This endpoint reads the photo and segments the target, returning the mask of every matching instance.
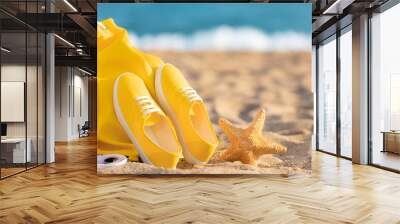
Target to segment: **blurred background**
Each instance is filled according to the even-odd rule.
[[[129,30],[131,39],[136,46],[144,50],[188,50],[192,51],[199,50],[209,50],[270,51],[311,50],[311,4],[255,4],[237,3],[231,4],[184,4],[180,3],[174,4],[122,4],[115,3],[113,4],[98,4],[98,20],[103,20],[107,18],[112,18],[121,26]]]

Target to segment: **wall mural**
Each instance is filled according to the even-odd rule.
[[[97,170],[99,174],[296,174],[310,173],[311,168],[311,138],[313,126],[313,96],[311,90],[311,4],[185,4],[121,4],[103,3],[98,5],[98,25],[97,30],[98,52],[98,144]]]

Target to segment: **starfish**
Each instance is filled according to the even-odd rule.
[[[262,131],[264,125],[265,119],[265,110],[261,109],[257,114],[251,123],[245,128],[236,127],[232,123],[227,120],[222,118],[219,120],[219,124],[222,129],[228,138],[230,142],[230,146],[221,154],[220,159],[227,161],[240,161],[245,164],[257,165],[257,160],[261,155],[268,154],[278,154],[287,152],[287,148],[280,144],[271,141],[267,139],[263,136]]]

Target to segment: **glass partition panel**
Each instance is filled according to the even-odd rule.
[[[0,178],[4,178],[11,175],[18,173],[32,167],[45,163],[45,70],[45,62],[46,58],[45,45],[46,43],[45,34],[34,28],[7,14],[0,12],[0,19],[8,22],[0,22],[0,45],[1,49],[0,66],[0,82],[1,104],[0,109],[1,133],[0,156]],[[0,7],[6,8],[11,12],[23,17],[27,13],[45,13],[45,0],[36,0],[34,1],[0,1]]]
[[[332,153],[336,153],[336,37],[334,36],[320,45],[318,49],[318,119],[318,149],[324,151]]]
[[[341,155],[350,158],[352,157],[352,35],[351,26],[342,31],[340,38],[340,120],[341,124],[340,125],[341,129],[340,134],[340,144],[341,142],[340,149]]]
[[[26,169],[26,162],[30,162],[31,156],[31,152],[26,139],[26,98],[26,79],[27,71],[26,60],[27,62],[26,33],[25,32],[3,32],[1,35],[1,44],[2,48],[1,53],[1,115],[2,135],[1,144],[2,178],[22,171]]]
[[[400,170],[400,98],[400,65],[399,61],[400,43],[400,32],[398,32],[398,23],[400,20],[400,5],[397,5],[384,12],[373,16],[371,20],[372,38],[372,50],[371,97],[371,133],[372,147],[371,158],[373,164],[397,170]]]
[[[39,38],[37,30],[28,28],[27,31],[27,141],[31,148],[31,161],[27,165],[28,168],[34,167],[38,165],[38,101],[38,76],[39,52],[38,48],[39,42]],[[40,8],[42,5],[36,0],[34,1],[27,1],[26,12],[32,14],[41,12]],[[39,17],[35,16],[31,18],[33,24],[39,23]]]

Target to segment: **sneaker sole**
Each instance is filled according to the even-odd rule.
[[[118,100],[118,93],[119,81],[121,77],[128,75],[132,75],[130,74],[125,73],[118,76],[114,83],[113,92],[113,100],[114,110],[116,114],[118,120],[121,125],[127,134],[129,138],[134,145],[136,150],[138,151],[139,155],[143,161],[144,162],[148,164],[153,165],[150,161],[145,155],[142,149],[138,143],[122,114]]]

